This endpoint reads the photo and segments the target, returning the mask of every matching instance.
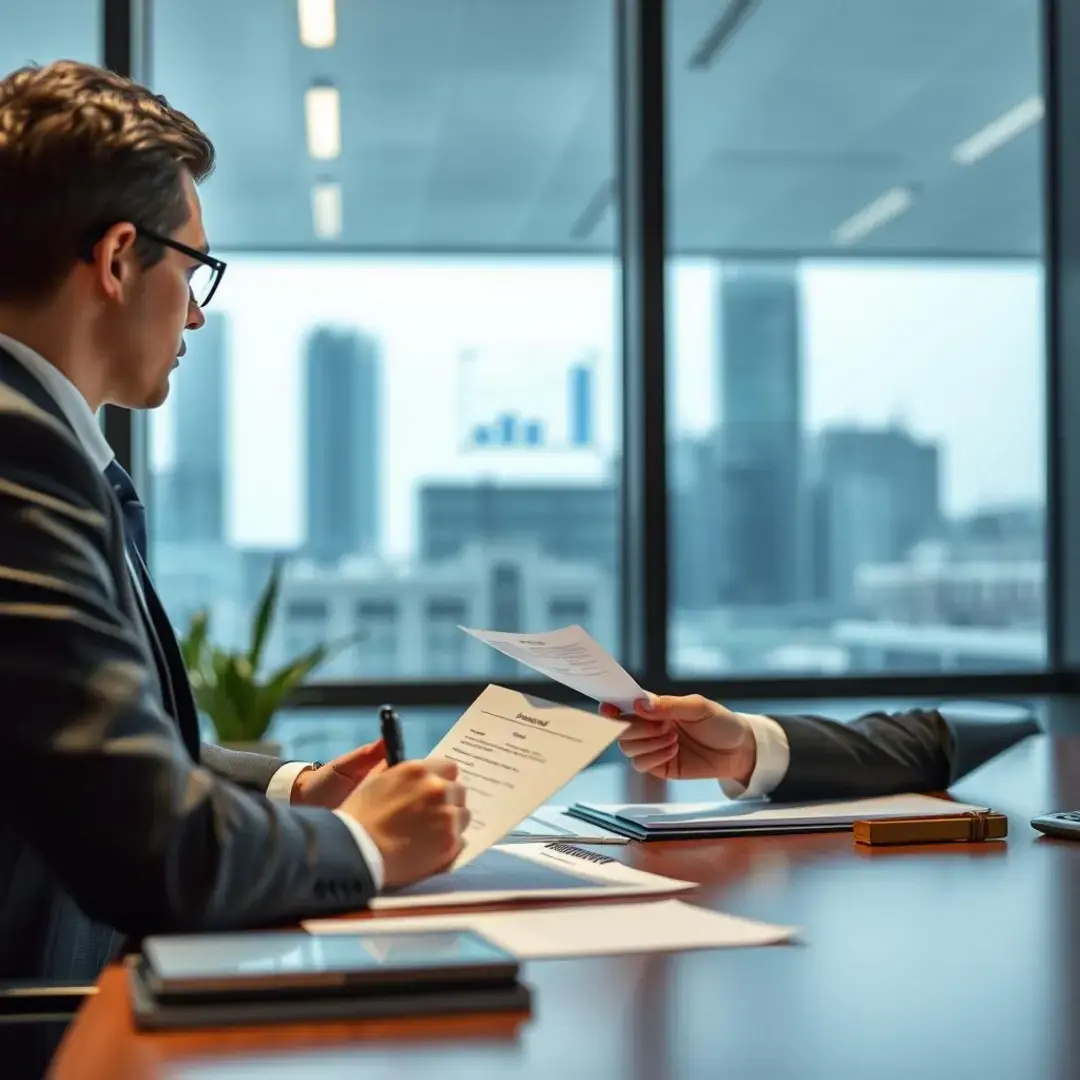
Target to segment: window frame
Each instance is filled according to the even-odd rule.
[[[1069,372],[1062,357],[1080,352],[1080,290],[1070,287],[1070,274],[1080,282],[1080,199],[1063,197],[1080,189],[1080,61],[1080,9],[1061,0],[1039,0],[1045,114],[1043,167],[1045,238],[1046,393],[1046,577],[1048,658],[1046,669],[1023,672],[711,678],[671,678],[668,662],[671,539],[667,484],[666,335],[666,87],[665,24],[669,0],[612,0],[615,22],[619,227],[622,304],[623,444],[620,507],[622,652],[625,664],[644,687],[671,693],[700,693],[724,701],[843,698],[924,698],[1053,694],[1072,690],[1080,672],[1080,560],[1070,567],[1066,553],[1080,547],[1080,422],[1080,378],[1080,363]],[[289,709],[353,709],[378,705],[390,697],[403,706],[449,706],[470,704],[488,680],[426,680],[314,682],[300,688],[289,701]],[[149,0],[103,0],[104,65],[122,74],[148,79]],[[145,419],[125,410],[107,406],[103,429],[120,462],[147,488]],[[545,680],[521,679],[510,683],[514,688],[560,700],[575,700],[572,692]]]

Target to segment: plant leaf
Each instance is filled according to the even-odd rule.
[[[180,642],[182,656],[186,668],[190,671],[199,669],[202,664],[206,645],[209,633],[210,619],[209,612],[202,608],[192,616],[186,636]]]
[[[276,610],[280,587],[283,563],[278,556],[273,562],[269,577],[258,604],[252,627],[252,637],[248,657],[253,672],[258,672],[267,638]]]

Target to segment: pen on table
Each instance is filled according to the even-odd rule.
[[[403,738],[399,719],[393,706],[387,705],[380,708],[380,727],[386,755],[387,767],[392,767],[403,762],[405,754]]]

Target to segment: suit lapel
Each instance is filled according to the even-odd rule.
[[[131,575],[131,583],[145,636],[150,644],[162,691],[164,707],[176,724],[187,748],[196,761],[199,757],[199,734],[198,715],[180,650],[169,619],[154,587],[148,571],[129,538],[125,537]],[[38,379],[0,346],[0,380],[62,423],[75,436],[74,431],[57,403]]]

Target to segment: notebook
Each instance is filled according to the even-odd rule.
[[[840,831],[852,829],[854,821],[898,817],[930,817],[974,811],[987,812],[988,807],[955,802],[923,794],[900,794],[891,796],[853,800],[776,804],[764,801],[681,804],[637,804],[621,805],[574,803],[567,811],[570,815],[638,840],[646,841],[794,832]]]

